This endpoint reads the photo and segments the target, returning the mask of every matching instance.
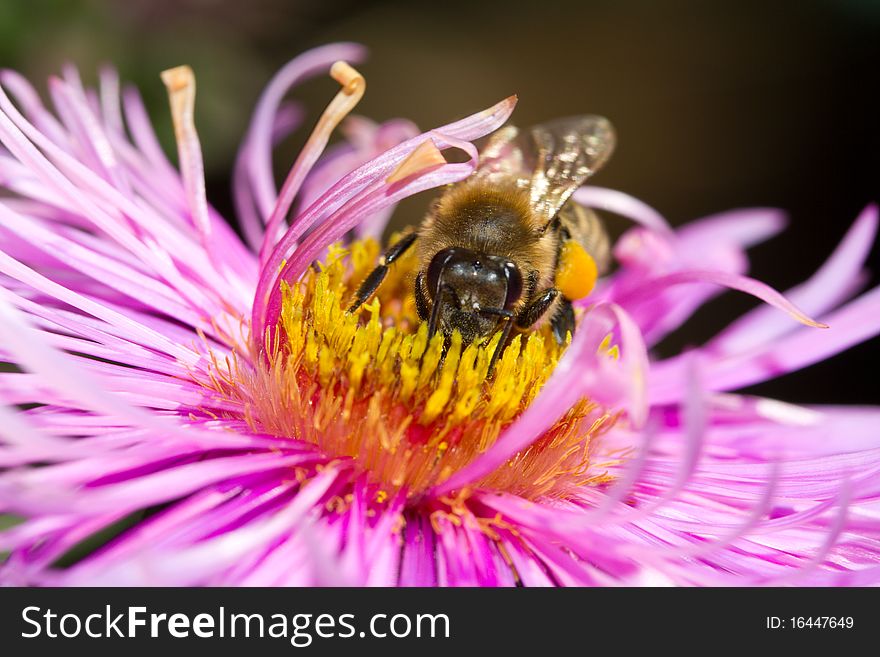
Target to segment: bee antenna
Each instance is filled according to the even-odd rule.
[[[439,316],[440,306],[442,302],[442,292],[444,289],[444,285],[442,281],[443,270],[441,270],[435,292],[428,327],[428,335],[429,339],[433,336],[437,329],[437,325],[439,321]]]

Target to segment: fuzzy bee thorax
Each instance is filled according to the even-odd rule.
[[[451,187],[433,205],[419,232],[418,248],[423,263],[429,262],[433,255],[444,248],[459,246],[478,252],[507,258],[514,262],[526,276],[530,271],[547,272],[553,267],[557,242],[555,234],[546,233],[530,207],[528,191],[514,185],[500,186],[481,181],[473,181]]]

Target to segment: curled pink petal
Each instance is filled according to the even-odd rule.
[[[781,294],[767,285],[754,279],[725,272],[708,270],[692,270],[673,273],[650,281],[637,290],[632,291],[628,296],[618,298],[618,302],[625,306],[626,302],[635,299],[645,298],[659,291],[671,286],[686,283],[710,283],[742,291],[752,295],[774,307],[786,312],[798,321],[806,325],[818,328],[828,328],[828,325],[813,320]]]
[[[806,283],[786,292],[785,297],[812,315],[821,315],[832,309],[854,291],[853,286],[859,282],[859,274],[876,236],[878,221],[877,205],[870,205],[862,212],[837,248],[819,270]],[[710,343],[711,348],[724,352],[741,351],[761,343],[776,339],[791,329],[791,324],[767,308],[759,308],[733,323]]]

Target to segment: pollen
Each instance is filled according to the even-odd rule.
[[[412,290],[418,262],[414,251],[395,261],[375,298],[355,313],[346,312],[355,289],[377,263],[380,246],[373,240],[354,241],[347,249],[332,245],[323,261],[295,284],[282,283],[281,342],[268,359],[251,359],[261,364],[254,369],[238,368],[224,394],[238,398],[249,408],[245,418],[253,430],[312,442],[327,456],[350,458],[376,487],[382,500],[403,489],[414,499],[485,452],[538,394],[564,350],[545,329],[514,337],[503,352],[492,375],[488,375],[489,363],[501,332],[482,343],[463,344],[460,334],[427,336],[427,325],[418,320]],[[608,480],[605,472],[591,467],[593,441],[615,422],[616,414],[588,400],[582,400],[535,442],[477,485],[530,497],[563,497],[576,486]]]
[[[560,251],[558,268],[555,278],[556,286],[565,298],[571,300],[581,299],[589,295],[595,285],[598,275],[596,262],[578,241],[569,239],[564,242]]]

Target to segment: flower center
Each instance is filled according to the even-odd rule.
[[[247,409],[246,420],[253,430],[312,442],[330,457],[351,457],[384,496],[405,488],[414,497],[452,475],[494,444],[503,430],[525,409],[549,377],[563,350],[545,328],[513,338],[498,361],[493,374],[487,376],[490,359],[500,337],[500,331],[488,340],[463,347],[459,333],[445,340],[439,333],[428,339],[426,325],[418,320],[412,292],[418,261],[414,251],[394,263],[374,300],[355,314],[346,313],[356,287],[375,265],[380,249],[374,240],[355,241],[348,250],[331,246],[324,262],[293,286],[282,283],[283,302],[280,323],[284,336],[267,359],[254,359],[254,369],[239,368],[236,393]],[[538,440],[476,485],[529,497],[564,496],[572,487],[605,481],[609,478],[601,467],[590,467],[594,439],[612,425],[617,415],[583,399]]]

